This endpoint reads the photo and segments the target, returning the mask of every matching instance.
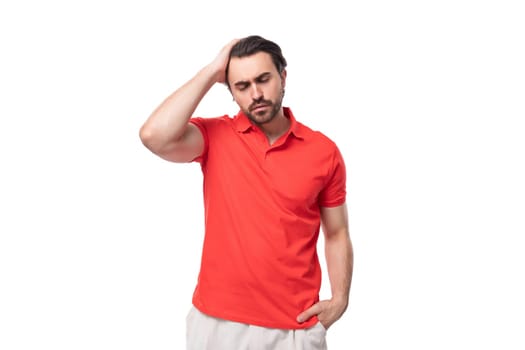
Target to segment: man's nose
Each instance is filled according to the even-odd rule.
[[[262,90],[259,88],[261,87],[257,85],[259,84],[254,84],[252,85],[251,94],[253,96],[251,96],[254,101],[260,100],[263,96]]]

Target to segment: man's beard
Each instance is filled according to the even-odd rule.
[[[243,111],[246,115],[254,124],[259,125],[263,125],[272,121],[279,112],[281,108],[284,95],[284,89],[282,89],[280,95],[278,99],[275,103],[269,100],[260,99],[252,103],[247,110]],[[259,113],[255,112],[251,112],[254,108],[263,105],[271,108],[269,110],[265,109]]]

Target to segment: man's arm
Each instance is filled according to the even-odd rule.
[[[323,230],[325,237],[325,254],[332,295],[331,300],[324,300],[319,302],[303,312],[297,318],[298,322],[303,322],[316,315],[325,328],[327,329],[336,321],[340,318],[347,309],[353,269],[353,249],[349,234],[347,209],[345,204],[340,206],[331,208],[321,208],[321,217]]]
[[[201,100],[214,84],[225,82],[225,71],[231,48],[239,40],[233,40],[223,48],[215,59],[201,70],[190,80],[165,99],[152,113],[140,129],[140,138],[143,143],[150,151],[167,160],[175,162],[189,162],[201,154],[204,147],[204,139],[198,128],[194,125],[188,122]]]

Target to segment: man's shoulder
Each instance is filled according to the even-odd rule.
[[[323,132],[312,127],[298,120],[294,115],[290,107],[285,107],[285,114],[289,116],[293,121],[295,125],[292,126],[294,134],[295,134],[313,143],[334,147],[336,146],[335,142],[328,135]]]
[[[232,123],[233,119],[230,115],[226,114],[225,115],[212,117],[207,117],[195,116],[190,119],[190,122],[206,128],[215,127],[217,127],[223,125],[229,125]]]
[[[337,147],[336,143],[333,139],[323,132],[319,130],[314,129],[300,122],[297,122],[297,126],[299,131],[309,139],[310,141],[330,147]]]
[[[212,117],[194,116],[189,120],[193,121],[197,121],[205,123],[209,123],[226,122],[231,121],[234,119],[230,115],[226,114]]]

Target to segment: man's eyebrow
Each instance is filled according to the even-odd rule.
[[[256,81],[258,81],[267,77],[272,73],[269,72],[263,72],[254,79]],[[236,82],[232,85],[239,87],[239,86],[248,85],[250,84],[250,82],[245,80],[241,80]]]
[[[257,76],[255,80],[259,80],[265,78],[271,74],[270,72],[265,72],[263,73],[258,76]]]
[[[246,81],[239,81],[235,83],[232,85],[236,88],[234,89],[243,90],[249,87],[250,85],[250,83]]]

